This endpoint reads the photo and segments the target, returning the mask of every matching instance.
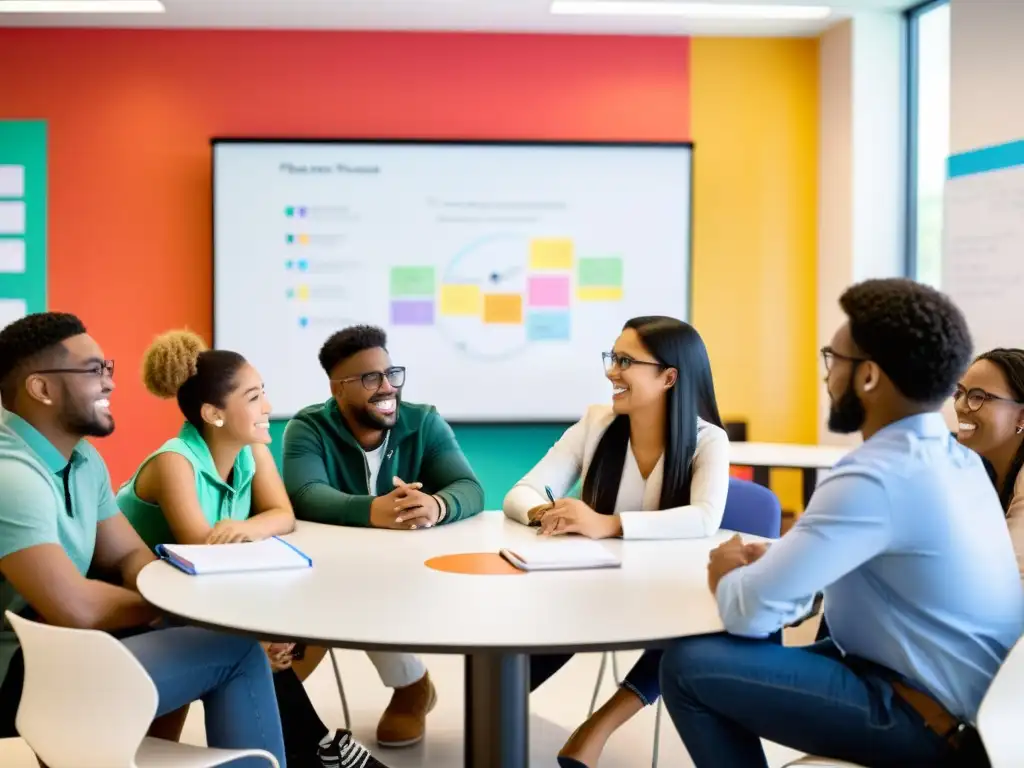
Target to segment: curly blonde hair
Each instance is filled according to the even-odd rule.
[[[147,390],[155,396],[165,399],[175,398],[182,385],[198,372],[199,356],[209,349],[206,343],[199,335],[187,330],[175,330],[163,334],[157,337],[146,351],[143,361],[143,381]]]

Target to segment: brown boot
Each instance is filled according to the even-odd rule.
[[[405,687],[395,689],[391,701],[382,716],[377,729],[377,742],[382,747],[408,747],[418,743],[424,738],[426,715],[436,706],[437,696],[436,690],[427,673],[417,682]]]

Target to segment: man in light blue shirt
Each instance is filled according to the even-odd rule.
[[[697,767],[766,766],[760,737],[818,755],[874,766],[982,766],[988,764],[973,725],[983,694],[1024,627],[1024,602],[1013,550],[998,498],[978,456],[955,442],[938,411],[970,360],[971,342],[963,315],[943,294],[909,280],[870,280],[848,289],[839,301],[848,319],[823,351],[831,405],[829,428],[840,433],[862,432],[864,441],[823,481],[793,529],[774,545],[745,544],[736,537],[712,552],[708,578],[728,634],[683,640],[664,655],[661,673],[665,703]],[[806,648],[788,648],[757,641],[804,615],[821,590],[832,638]]]

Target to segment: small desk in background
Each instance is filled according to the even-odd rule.
[[[852,449],[847,446],[833,446],[748,442],[731,442],[730,447],[730,463],[735,466],[750,467],[753,471],[753,481],[766,487],[770,487],[770,472],[773,468],[802,470],[803,482],[803,500],[805,509],[816,487],[818,471],[830,469]]]

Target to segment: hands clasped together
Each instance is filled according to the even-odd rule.
[[[441,503],[437,498],[422,491],[422,482],[407,483],[397,476],[393,478],[395,489],[388,494],[376,497],[371,504],[370,519],[372,527],[406,530],[412,530],[432,527],[439,522],[441,511]]]

